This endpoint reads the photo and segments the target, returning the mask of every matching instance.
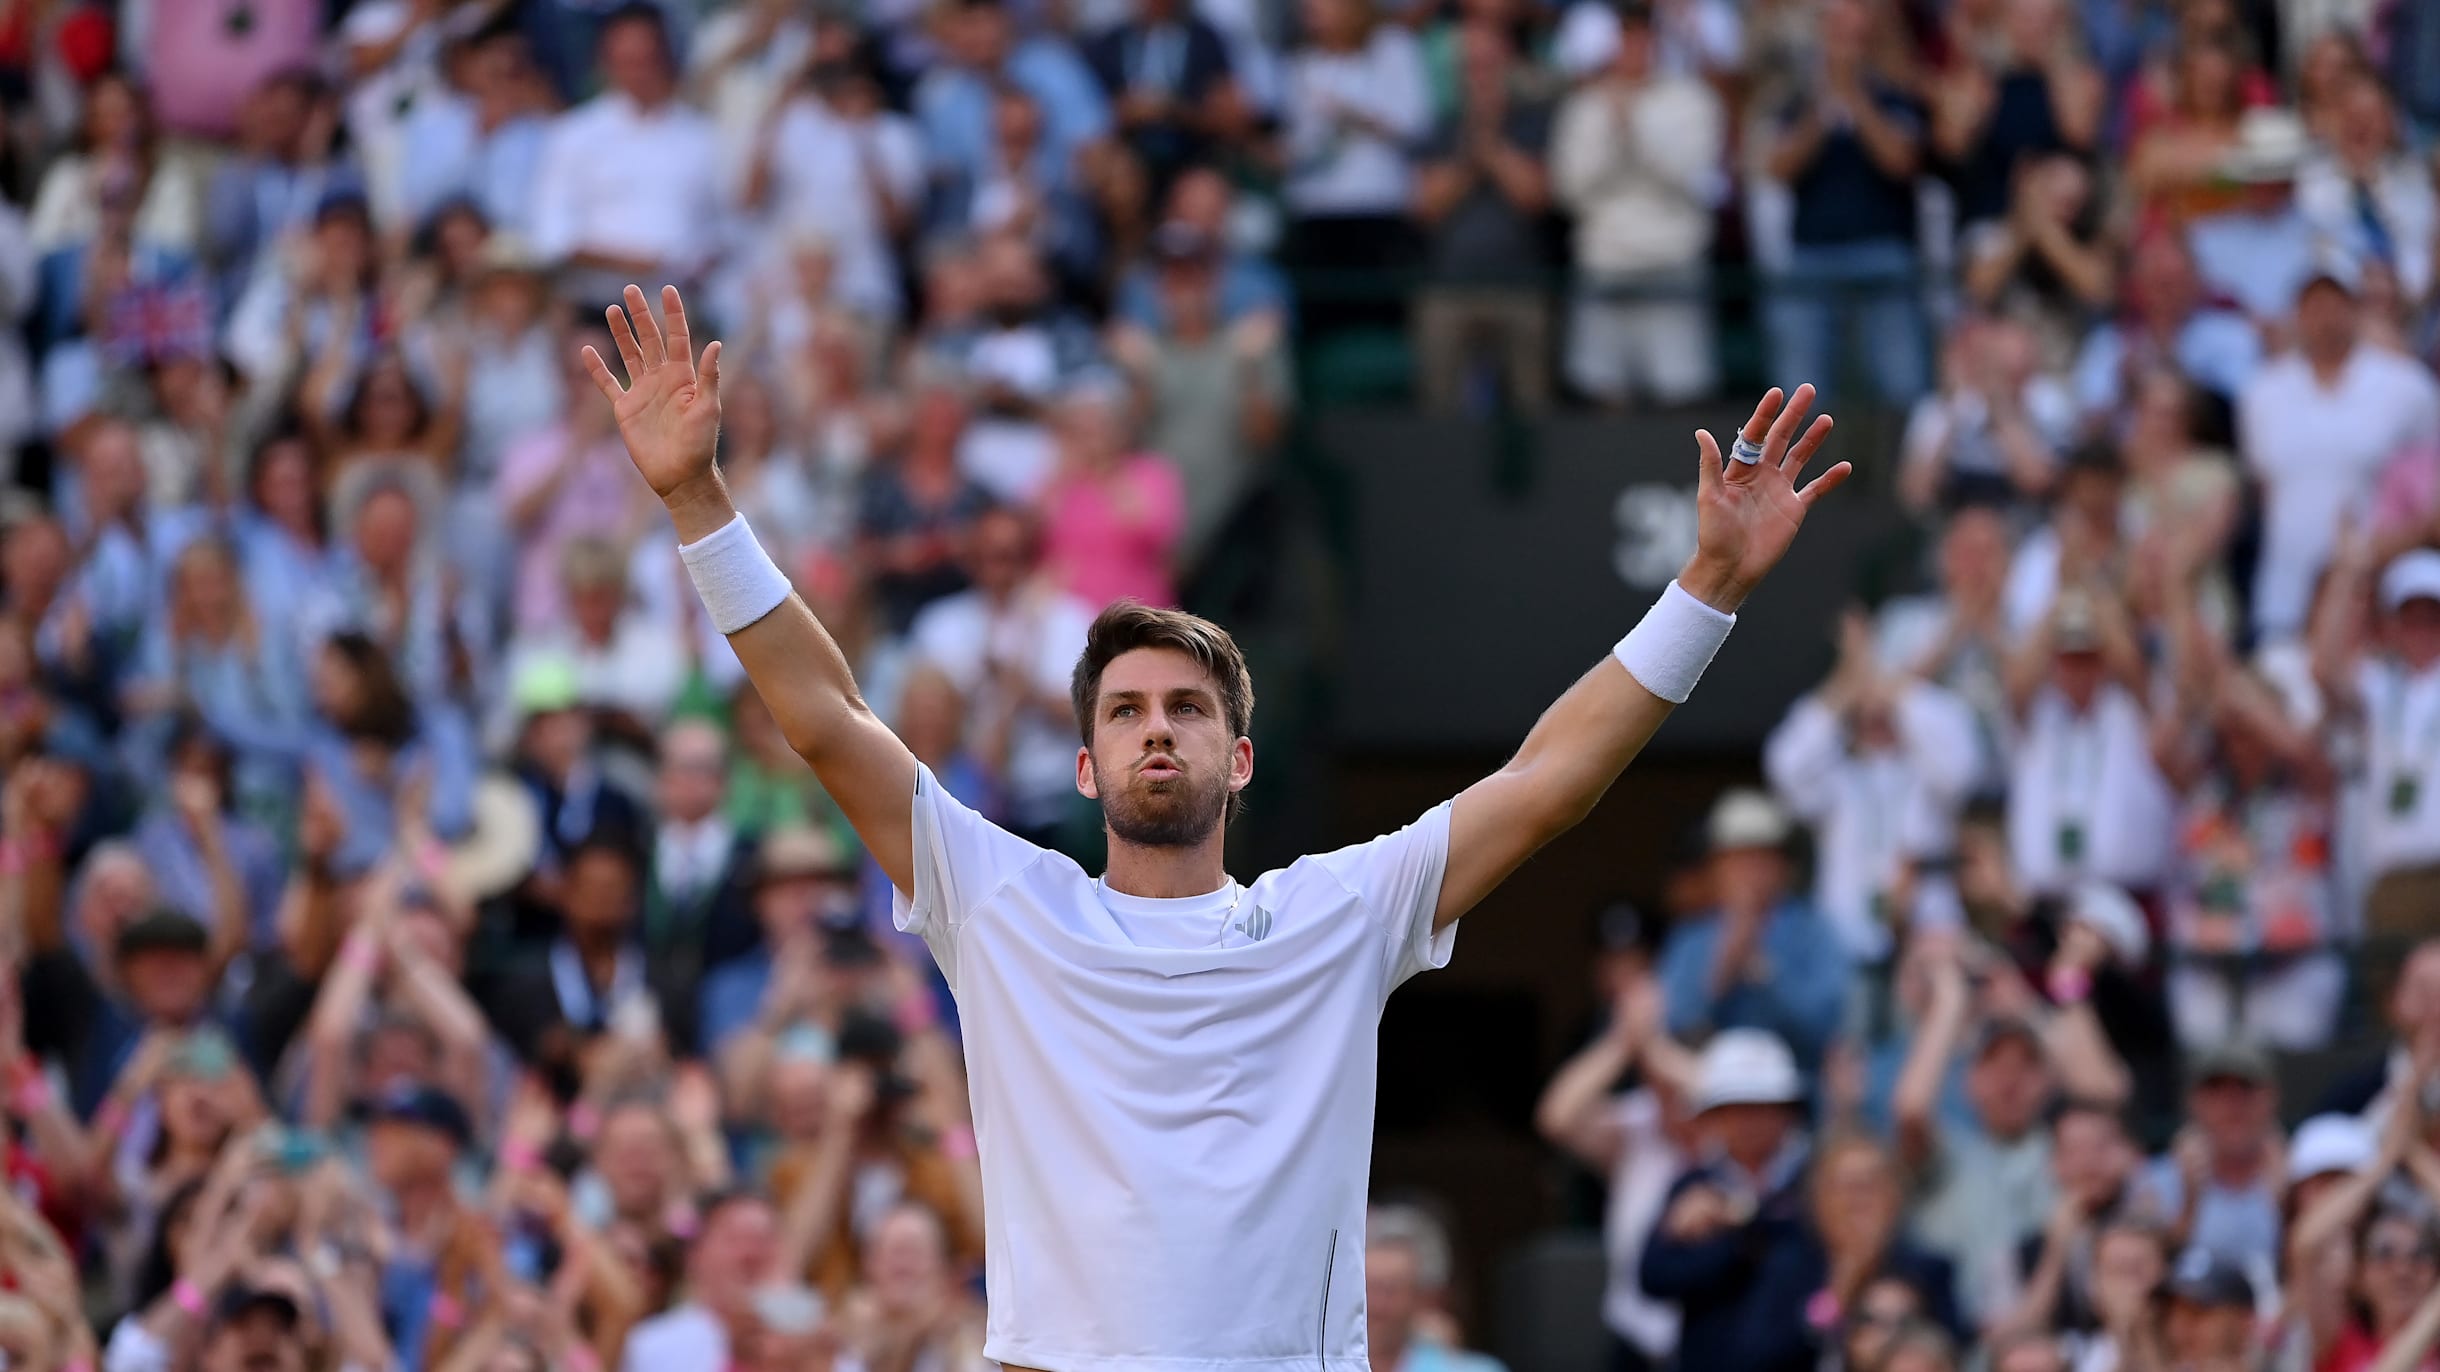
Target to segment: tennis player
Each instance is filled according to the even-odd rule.
[[[1548,709],[1509,763],[1398,832],[1236,883],[1223,868],[1225,819],[1254,772],[1248,669],[1227,632],[1198,617],[1121,602],[1099,616],[1074,675],[1078,790],[1102,805],[1110,856],[1102,877],[1009,834],[950,796],[861,699],[841,651],[738,516],[715,465],[721,344],[695,352],[678,291],[664,287],[660,324],[632,284],[607,313],[626,383],[590,348],[584,356],[640,472],[670,510],[694,584],[781,728],[852,822],[896,889],[896,924],[926,940],[960,1006],[986,1206],[987,1356],[1026,1372],[1187,1372],[1268,1369],[1368,1372],[1362,1263],[1380,1016],[1388,994],[1412,974],[1447,964],[1458,920],[1535,851],[1582,819],[1692,686],[1732,627],[1738,605],[1788,548],[1811,504],[1849,475],[1846,463],[1794,484],[1832,426],[1826,415],[1802,429],[1813,392],[1766,394],[1724,460],[1712,436],[1700,432],[1699,549],[1637,626]]]

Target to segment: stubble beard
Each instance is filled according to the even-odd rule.
[[[1096,763],[1097,788],[1104,820],[1114,838],[1130,845],[1149,848],[1188,848],[1202,843],[1222,826],[1229,796],[1225,773],[1216,773],[1205,779],[1193,771],[1175,779],[1144,781],[1129,771],[1114,777]]]

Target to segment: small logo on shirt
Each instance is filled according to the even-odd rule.
[[[1249,914],[1233,926],[1235,930],[1250,940],[1258,942],[1266,938],[1273,928],[1273,914],[1265,907],[1256,905]]]

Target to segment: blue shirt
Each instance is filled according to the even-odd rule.
[[[186,824],[169,806],[156,806],[144,816],[133,836],[164,906],[184,913],[209,928],[216,922],[215,900],[209,870]],[[229,816],[224,819],[224,843],[243,892],[250,945],[269,948],[275,940],[277,905],[287,876],[279,845],[262,825],[247,817]]]
[[[472,725],[457,707],[440,701],[417,701],[417,735],[392,760],[389,777],[376,781],[363,775],[354,746],[333,727],[317,721],[306,736],[307,762],[330,790],[344,821],[344,835],[331,865],[343,874],[369,871],[389,848],[396,833],[395,799],[405,781],[419,766],[428,769],[429,794],[426,819],[436,835],[446,840],[461,837],[471,829],[473,796],[481,766]]]
[[[752,1024],[770,981],[770,957],[758,955],[733,959],[704,975],[699,995],[699,1043],[705,1056],[716,1058],[731,1037]]]
[[[1287,315],[1291,307],[1286,280],[1274,264],[1247,254],[1230,253],[1221,264],[1216,293],[1216,314],[1223,328],[1250,313],[1273,309]],[[1131,323],[1158,334],[1167,334],[1170,326],[1154,268],[1139,263],[1123,276],[1114,313]]]
[[[1759,976],[1736,984],[1716,1000],[1710,995],[1711,970],[1722,932],[1722,918],[1716,913],[1673,929],[1664,948],[1659,973],[1668,1009],[1668,1031],[1682,1041],[1698,1042],[1723,1028],[1758,1028],[1783,1038],[1807,1073],[1815,1072],[1842,1022],[1849,976],[1849,956],[1825,920],[1804,901],[1783,900],[1767,917],[1755,949]]]
[[[2237,303],[2257,319],[2283,319],[2291,313],[2298,289],[2322,269],[2318,235],[2309,221],[2291,202],[2268,214],[2237,210],[2196,219],[2188,225],[2188,241],[2200,278],[2217,293]]]
[[[1038,36],[1022,40],[1009,56],[1000,75],[1039,106],[1047,149],[1061,166],[1070,165],[1077,149],[1109,134],[1111,113],[1098,81],[1073,48],[1056,39]],[[990,173],[993,144],[993,84],[982,72],[942,65],[926,75],[916,89],[913,108],[938,172],[978,181]]]
[[[513,118],[487,133],[481,129],[475,103],[462,99],[420,99],[404,124],[401,182],[409,223],[422,224],[443,205],[460,198],[471,200],[491,225],[523,235],[531,234],[531,200],[549,123],[538,117]]]
[[[2171,346],[2172,360],[2189,381],[2232,400],[2261,362],[2260,332],[2242,316],[2231,311],[2205,309],[2194,313],[2180,328]],[[2084,344],[2075,365],[2074,387],[2079,406],[2087,414],[2114,410],[2126,392],[2121,379],[2130,348],[2129,328],[2113,323],[2098,328]]]

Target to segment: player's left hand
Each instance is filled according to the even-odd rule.
[[[1743,439],[1761,447],[1761,460],[1752,464],[1725,458],[1709,430],[1699,430],[1698,549],[1678,578],[1685,590],[1717,609],[1732,613],[1785,553],[1812,504],[1844,481],[1853,470],[1842,460],[1799,489],[1796,480],[1834,426],[1827,414],[1804,426],[1816,392],[1805,383],[1790,398],[1774,387],[1764,396],[1740,432]]]

